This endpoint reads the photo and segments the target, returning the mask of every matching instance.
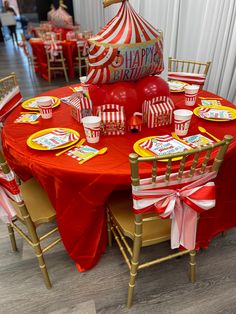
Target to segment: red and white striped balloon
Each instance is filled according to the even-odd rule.
[[[89,40],[89,69],[87,77],[87,83],[94,83],[92,84],[136,80],[142,77],[152,74],[160,74],[163,70],[163,39],[162,32],[156,29],[139,15],[137,14],[128,1],[123,1],[120,9],[117,14],[99,33]]]

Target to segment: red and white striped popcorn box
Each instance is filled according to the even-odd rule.
[[[168,97],[166,96],[159,96],[150,100],[146,100],[143,102],[142,109],[144,119],[144,123],[147,123],[148,128],[154,128],[159,126],[171,124],[172,122],[172,117],[173,113],[174,105],[173,101]]]
[[[125,134],[126,124],[126,120],[124,111],[124,107],[116,104],[105,104],[97,107],[97,111],[96,114],[101,117],[101,133],[104,135],[123,135]]]
[[[92,111],[93,105],[91,100],[85,97],[73,97],[69,102],[69,103],[71,106],[71,111],[73,118],[74,118],[79,122],[81,123],[82,118],[86,116],[92,115]]]

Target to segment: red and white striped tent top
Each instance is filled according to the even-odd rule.
[[[157,30],[149,23],[145,20],[139,15],[135,11],[128,1],[122,2],[122,4],[120,9],[117,14],[93,39],[98,43],[108,44],[126,44],[141,43],[153,40],[160,36],[161,32]]]
[[[116,16],[96,35],[89,40],[90,47],[89,52],[89,72],[87,78],[87,83],[95,83],[102,78],[103,84],[107,80],[109,75],[108,70],[106,67],[113,62],[117,55],[118,48],[135,44],[135,45],[148,43],[154,43],[158,42],[160,54],[162,54],[162,32],[156,29],[136,12],[135,11],[128,1],[124,1],[121,6]]]

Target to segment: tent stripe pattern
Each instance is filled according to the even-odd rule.
[[[163,68],[163,58],[162,54],[163,48],[163,43],[162,32],[156,29],[139,15],[137,14],[128,1],[124,1],[121,6],[117,14],[99,33],[89,40],[90,47],[89,52],[89,72],[87,78],[87,83],[106,83],[110,82],[135,80],[146,75],[153,74],[158,74],[162,72]]]

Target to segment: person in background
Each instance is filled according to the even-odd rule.
[[[7,12],[14,14],[15,17],[17,15],[15,11],[11,6],[10,8],[9,1],[5,0],[7,1],[4,1],[4,5],[3,12],[9,13]],[[16,31],[16,25],[9,25],[8,28],[9,28],[12,39],[18,44],[17,36]]]

